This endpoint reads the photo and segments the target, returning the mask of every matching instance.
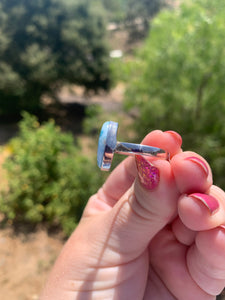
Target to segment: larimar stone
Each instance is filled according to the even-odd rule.
[[[105,152],[106,142],[107,138],[108,128],[110,121],[106,122],[105,122],[102,127],[100,132],[98,144],[97,161],[99,168],[101,168],[103,161],[104,154]]]
[[[104,170],[108,170],[110,169],[113,156],[117,141],[117,135],[118,123],[112,121],[108,121],[103,124],[103,125],[101,129],[98,143],[97,162],[98,165],[100,169]]]

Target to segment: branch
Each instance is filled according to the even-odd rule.
[[[196,107],[195,116],[195,120],[198,120],[201,116],[201,112],[203,97],[203,92],[205,88],[206,87],[208,82],[212,75],[212,73],[211,72],[204,75],[202,81],[201,81],[199,86],[197,90],[197,96]]]

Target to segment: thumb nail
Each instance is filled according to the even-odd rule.
[[[136,162],[138,173],[139,180],[142,186],[147,189],[149,190],[153,190],[158,186],[160,178],[160,174],[158,168],[155,167],[151,164],[143,157],[139,155],[137,155],[136,158]]]

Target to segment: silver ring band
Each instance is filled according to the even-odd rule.
[[[158,154],[166,154],[166,153],[163,149],[155,147],[140,144],[121,142],[117,142],[114,152],[117,153],[127,155],[133,155],[131,154],[137,155],[154,156],[158,156]]]
[[[155,147],[146,145],[132,143],[120,142],[117,141],[117,135],[118,123],[109,121],[103,124],[100,134],[98,144],[98,149],[97,160],[99,168],[102,170],[108,171],[110,169],[113,158],[114,153],[117,153],[127,155],[134,155],[153,156],[169,160],[169,153],[164,150],[160,148]]]

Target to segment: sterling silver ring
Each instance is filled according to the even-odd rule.
[[[168,159],[168,152],[160,148],[139,144],[130,143],[122,142],[117,141],[118,123],[111,121],[107,121],[102,126],[100,134],[98,143],[97,162],[100,169],[104,171],[108,171],[111,166],[114,154],[115,153],[126,155],[137,155],[150,156],[154,156],[166,159]]]

